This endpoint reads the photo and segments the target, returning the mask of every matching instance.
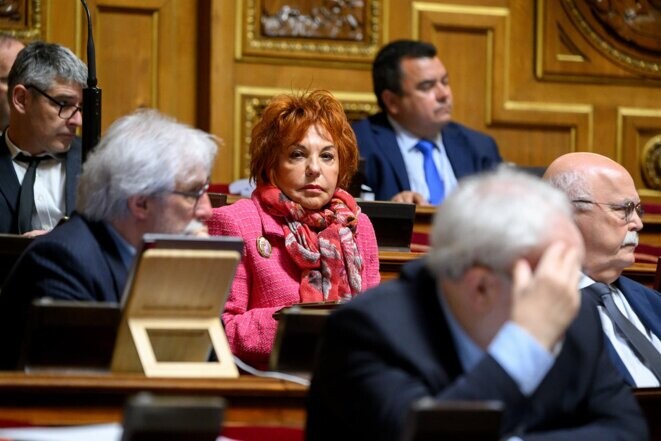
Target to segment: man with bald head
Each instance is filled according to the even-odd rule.
[[[607,157],[593,153],[579,152],[564,155],[555,160],[548,168],[544,177],[554,185],[567,193],[575,208],[575,220],[584,238],[586,250],[581,288],[588,292],[598,305],[604,331],[608,338],[606,342],[609,353],[613,362],[629,384],[638,387],[659,387],[661,379],[661,294],[621,275],[624,269],[634,263],[634,250],[639,241],[637,232],[643,228],[642,218],[643,212],[633,179],[624,167]]]

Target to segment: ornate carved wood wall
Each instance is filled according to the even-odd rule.
[[[197,31],[198,3],[206,3],[200,0],[87,0],[92,17],[96,52],[97,75],[103,94],[102,129],[106,128],[118,117],[141,107],[153,107],[192,124],[197,124],[197,109],[198,53],[197,48],[200,37]],[[80,0],[26,0],[0,1],[0,28],[11,30],[2,16],[4,10],[11,9],[26,16],[16,21],[26,23],[26,29],[18,29],[14,32],[24,40],[42,39],[60,43],[70,48],[85,61],[86,55],[87,24]],[[205,58],[209,57],[207,44]]]
[[[544,166],[560,154],[579,150],[599,152],[614,158],[630,169],[643,199],[661,201],[661,6],[658,0],[248,0],[89,0],[94,17],[100,83],[104,91],[104,124],[140,105],[153,106],[211,131],[225,140],[214,171],[213,181],[224,182],[244,176],[250,129],[258,112],[272,94],[325,87],[339,96],[353,115],[375,111],[369,68],[372,57],[383,42],[398,38],[418,38],[434,42],[450,73],[456,104],[455,119],[495,137],[505,159],[523,165]],[[48,40],[61,42],[83,55],[85,22],[78,1],[50,0],[0,1],[0,25],[31,39],[37,34]]]
[[[505,159],[522,165],[544,166],[561,154],[578,150],[599,152],[617,159],[630,170],[644,199],[661,200],[661,44],[661,20],[658,0],[613,0],[601,3],[595,0],[439,0],[433,1],[385,0],[361,2],[339,1],[270,1],[246,0],[236,9],[227,1],[214,2],[212,60],[214,71],[224,73],[212,77],[211,127],[226,139],[233,160],[220,166],[219,176],[234,178],[245,175],[249,131],[259,109],[270,94],[322,86],[340,95],[348,106],[358,106],[365,112],[374,108],[368,62],[373,52],[370,41],[380,44],[398,38],[420,38],[434,43],[449,70],[456,102],[455,119],[495,136]],[[295,23],[309,23],[316,7],[339,4],[338,12],[350,11],[365,30],[359,43],[342,36],[294,33]],[[351,5],[364,4],[364,11],[351,11]],[[264,32],[264,22],[270,23],[269,32]],[[234,121],[226,120],[230,110]]]

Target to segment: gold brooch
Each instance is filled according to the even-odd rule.
[[[269,242],[265,237],[261,236],[257,238],[256,243],[258,251],[261,256],[265,258],[269,258],[272,252],[272,248],[270,243]]]

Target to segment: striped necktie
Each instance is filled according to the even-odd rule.
[[[613,299],[611,287],[603,283],[597,282],[583,289],[595,299],[597,303],[604,306],[607,314],[615,327],[625,339],[643,365],[649,368],[656,378],[661,382],[661,355],[648,338],[625,316],[620,311],[615,304]]]

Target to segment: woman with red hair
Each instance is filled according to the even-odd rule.
[[[267,365],[277,326],[272,314],[282,307],[297,303],[345,301],[380,282],[377,243],[372,225],[345,188],[356,171],[359,155],[355,137],[340,102],[327,91],[318,90],[298,95],[280,95],[271,100],[252,132],[250,173],[257,186],[250,198],[216,209],[209,223],[209,234],[242,237],[245,243],[244,256],[235,276],[222,318],[232,352],[244,361],[262,369]]]

